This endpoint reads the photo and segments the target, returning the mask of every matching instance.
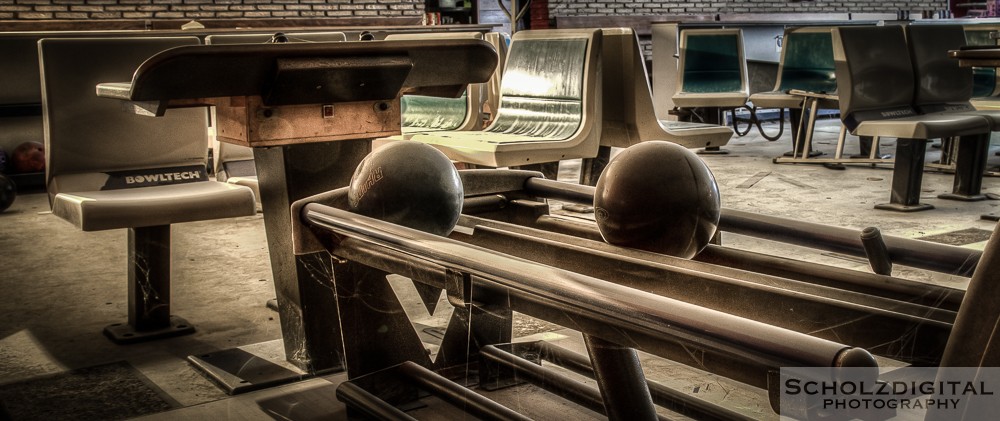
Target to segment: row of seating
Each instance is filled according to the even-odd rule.
[[[116,103],[93,96],[93,86],[102,81],[125,79],[145,58],[168,47],[199,43],[195,37],[153,38],[53,39],[40,41],[43,102],[49,167],[47,183],[54,213],[84,230],[131,229],[130,253],[147,253],[146,257],[130,259],[133,295],[130,306],[137,309],[128,331],[108,333],[123,339],[137,336],[137,332],[188,326],[183,320],[170,325],[168,292],[169,267],[150,270],[149,261],[169,259],[169,247],[163,248],[164,237],[169,238],[169,224],[252,214],[253,190],[207,180],[207,114],[201,109],[177,111],[162,119],[150,119],[119,112]],[[435,145],[456,161],[489,166],[512,166],[577,158],[598,159],[601,151],[649,140],[670,140],[688,147],[720,146],[729,140],[733,130],[719,126],[656,120],[653,112],[652,99],[637,37],[630,29],[525,31],[513,36],[500,89],[500,99],[493,122],[482,131],[439,130],[406,134],[387,140],[410,139]],[[907,52],[900,27],[852,27],[833,30],[841,113],[848,128],[857,134],[900,137],[900,151],[909,165],[897,165],[890,208],[908,211],[927,207],[918,205],[923,139],[952,136],[983,135],[996,126],[981,116],[942,114],[932,104],[954,109],[956,99],[940,93],[954,91],[931,84],[916,92],[910,58],[923,50]],[[265,37],[211,36],[208,43],[261,42]],[[969,197],[978,194],[978,185],[965,181],[955,192]],[[343,34],[309,34],[316,40],[344,40]],[[909,44],[911,47],[949,39],[929,31],[930,41]],[[223,165],[225,176],[237,180],[236,166]],[[152,307],[167,308],[165,315],[150,317]],[[979,161],[982,151],[974,149],[966,160]],[[924,116],[917,116],[916,104],[925,105]],[[907,115],[905,119],[884,119],[885,115]],[[981,136],[970,143],[981,148],[984,143]],[[149,294],[154,276],[161,283]],[[911,28],[911,39],[923,33]],[[870,59],[873,50],[882,60]],[[926,29],[950,30],[943,26]]]
[[[435,145],[454,161],[490,167],[521,166],[584,158],[598,166],[585,169],[582,182],[592,184],[600,173],[600,156],[609,156],[611,147],[626,147],[647,140],[667,140],[689,148],[723,146],[732,138],[732,130],[718,125],[660,120],[655,117],[649,81],[637,35],[628,28],[537,31],[523,31],[513,36],[500,90],[500,103],[492,124],[480,131],[451,130],[402,135],[377,141],[376,145],[398,140],[409,139]]]
[[[717,107],[733,109],[745,106],[748,98],[751,104],[749,125],[756,124],[762,135],[769,140],[775,140],[781,136],[783,119],[779,119],[779,132],[775,135],[767,135],[756,116],[758,109],[771,108],[778,109],[781,115],[786,108],[791,113],[793,151],[775,159],[775,163],[819,163],[840,168],[843,163],[892,164],[891,155],[882,155],[878,150],[878,142],[867,136],[860,136],[861,154],[848,157],[844,155],[845,131],[841,131],[837,147],[832,158],[811,159],[822,154],[812,149],[812,134],[819,110],[838,110],[837,83],[834,64],[831,26],[787,27],[782,37],[782,47],[774,90],[747,95],[745,64],[742,51],[742,34],[740,29],[685,29],[681,31],[680,68],[681,90],[673,96],[674,105],[682,108]],[[990,97],[996,94],[996,70],[991,69],[975,69],[973,97]],[[977,45],[997,43],[990,35],[996,30],[988,25],[970,25],[965,32],[965,43]],[[976,100],[976,107],[990,107],[991,100]],[[745,134],[735,126],[737,118],[734,114],[734,127],[739,135]],[[957,49],[962,43],[950,46]],[[938,25],[921,24],[917,27]]]
[[[941,197],[968,200],[981,199],[980,190],[990,133],[994,126],[991,112],[975,110],[969,102],[972,90],[972,69],[958,67],[958,62],[947,58],[946,51],[964,45],[965,37],[962,27],[955,25],[911,25],[904,28],[899,26],[840,28],[834,30],[835,61],[837,68],[841,118],[848,130],[857,135],[898,138],[890,202],[876,208],[903,211],[925,210],[933,207],[919,202],[926,140],[959,136],[959,157],[953,193]]]

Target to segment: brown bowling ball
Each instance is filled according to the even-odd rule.
[[[596,186],[594,202],[596,223],[607,243],[690,259],[703,249],[715,234],[720,218],[721,210],[718,186],[710,170],[693,152],[676,144],[663,141],[648,141],[629,147],[613,159],[602,174]]]
[[[11,153],[11,165],[15,173],[23,173],[40,172],[45,171],[45,155],[44,146],[41,142],[30,141],[19,144]]]
[[[430,145],[411,141],[400,141],[390,143],[374,151],[361,161],[351,180],[348,192],[348,200],[351,211],[436,235],[446,236],[452,231],[461,215],[464,193],[460,175],[448,157]]]

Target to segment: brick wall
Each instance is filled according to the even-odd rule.
[[[316,19],[382,17],[419,17],[423,14],[425,0],[0,0],[0,20],[146,20],[169,19],[244,19],[299,18]]]
[[[684,14],[739,13],[893,13],[897,11],[936,11],[948,9],[948,0],[907,0],[903,1],[859,0],[836,1],[830,0],[797,1],[783,0],[675,0],[669,1],[647,0],[549,0],[550,16],[588,16]]]

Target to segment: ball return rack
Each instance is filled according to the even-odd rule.
[[[478,170],[461,172],[466,196],[464,214],[450,238],[436,236],[347,212],[345,187],[356,164],[370,149],[370,139],[398,129],[398,96],[404,92],[457,95],[464,84],[486,80],[497,61],[490,45],[466,39],[445,46],[402,41],[316,45],[240,45],[183,47],[163,52],[141,65],[131,83],[100,84],[97,94],[126,101],[132,111],[156,116],[173,107],[213,105],[231,110],[219,113],[220,140],[254,146],[287,359],[309,373],[345,369],[349,378],[336,391],[352,415],[384,419],[408,418],[401,408],[429,393],[485,419],[521,419],[525,416],[476,392],[529,381],[613,419],[658,418],[657,404],[696,418],[741,419],[734,411],[646,382],[635,350],[686,364],[765,391],[776,412],[781,366],[875,366],[875,355],[914,365],[991,366],[1000,361],[986,334],[998,323],[996,241],[982,252],[895,238],[863,242],[857,232],[725,210],[720,228],[740,232],[767,232],[811,246],[864,255],[881,268],[894,261],[973,277],[968,292],[920,284],[891,276],[852,271],[711,245],[692,261],[605,244],[593,224],[550,216],[547,199],[588,203],[594,188],[541,179],[539,173],[507,170]],[[394,273],[411,279],[430,312],[443,292],[454,311],[433,359],[385,278]],[[511,343],[513,311],[582,331],[588,356],[576,355],[543,342]],[[539,364],[544,359],[596,379],[596,389],[565,378]],[[810,402],[800,402],[789,416],[808,419]],[[759,271],[716,263],[740,262]],[[234,77],[232,68],[247,69],[246,76]]]

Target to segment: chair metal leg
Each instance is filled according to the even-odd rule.
[[[834,159],[838,159],[838,160],[843,158],[843,153],[846,141],[847,130],[845,125],[841,124],[840,129],[838,136],[838,142],[835,151]]]
[[[981,193],[982,180],[987,161],[990,133],[980,135],[958,137],[958,149],[955,158],[955,171],[953,189],[951,193],[938,195],[941,199],[965,201],[974,201],[985,200],[987,197]]]
[[[115,342],[123,344],[139,342],[192,333],[196,330],[184,319],[170,314],[170,225],[130,228],[128,234],[128,322],[109,325],[104,329],[104,333]]]
[[[933,209],[932,205],[919,203],[926,145],[926,139],[897,139],[896,156],[893,172],[890,203],[876,205],[875,209],[909,212]]]

